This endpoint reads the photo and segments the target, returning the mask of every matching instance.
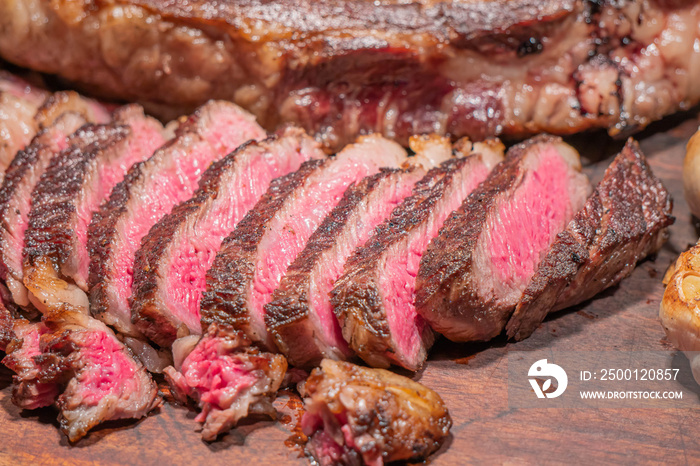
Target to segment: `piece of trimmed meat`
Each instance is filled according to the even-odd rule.
[[[636,142],[630,140],[608,168],[593,194],[563,232],[559,233],[523,293],[506,327],[508,336],[517,340],[529,337],[549,313],[572,306],[587,300],[630,275],[639,261],[658,251],[668,237],[667,227],[673,223],[671,197],[658,178],[654,176]]]
[[[382,369],[369,369],[345,362],[324,359],[319,368],[315,369],[300,388],[304,401],[305,412],[302,419],[302,430],[310,438],[305,449],[321,466],[348,465],[381,465],[392,462],[418,462],[425,459],[439,448],[448,436],[452,421],[444,402],[436,392],[407,378]]]
[[[345,264],[342,276],[336,281],[331,294],[331,301],[345,339],[356,353],[371,366],[386,367],[393,363],[415,371],[423,364],[434,338],[431,329],[416,312],[413,304],[415,292],[415,278],[420,260],[431,238],[437,235],[444,221],[481,182],[502,158],[502,150],[484,150],[468,156],[448,161],[433,169],[416,185],[412,194],[392,212],[391,216],[374,231],[370,239],[355,251]]]
[[[276,418],[276,411],[271,404],[286,374],[287,362],[283,356],[262,352],[251,346],[251,342],[239,331],[227,329],[212,323],[195,348],[184,359],[178,368],[170,367],[165,370],[166,377],[176,397],[185,402],[188,397],[194,399],[202,410],[195,420],[203,423],[202,438],[206,441],[211,441],[237,424],[239,420],[251,414],[266,414]]]
[[[29,292],[29,300],[40,310],[65,308],[88,312],[87,285],[89,257],[87,246],[87,231],[92,215],[133,164],[149,157],[164,141],[162,125],[155,120],[145,116],[140,106],[130,105],[115,112],[114,122],[108,125],[86,125],[70,137],[67,149],[54,156],[32,194],[32,203],[23,254],[24,283]]]
[[[35,358],[40,367],[38,380],[42,382],[60,382],[63,389],[55,404],[60,411],[59,422],[62,430],[71,442],[79,440],[92,428],[105,421],[143,417],[162,403],[157,387],[144,368],[131,354],[129,350],[119,341],[111,330],[101,322],[82,313],[69,311],[63,311],[46,314],[45,323],[50,331],[41,337],[41,355]]]
[[[199,186],[193,197],[175,207],[172,212],[156,224],[144,238],[135,259],[132,304],[132,321],[141,332],[161,346],[169,346],[177,338],[191,333],[202,334],[200,322],[200,300],[206,284],[206,275],[224,239],[233,231],[237,224],[258,201],[267,190],[272,180],[296,171],[306,160],[325,158],[318,144],[302,130],[290,127],[283,135],[267,139],[259,143],[252,142],[243,146],[212,165],[202,176]]]
[[[540,136],[510,148],[506,158],[446,221],[439,235],[432,240],[421,261],[416,282],[415,306],[418,312],[434,330],[455,341],[488,340],[500,334],[525,288],[551,243],[585,202],[591,190],[588,178],[580,172],[579,156],[573,148],[553,136]]]
[[[244,331],[251,340],[272,349],[277,347],[265,327],[263,306],[269,302],[288,266],[303,249],[312,234],[331,210],[338,204],[347,188],[367,176],[379,172],[381,167],[398,167],[406,161],[406,152],[399,145],[380,136],[372,135],[359,138],[357,142],[347,147],[332,159],[307,161],[297,172],[274,180],[263,197],[238,225],[231,235],[226,238],[207,276],[206,291],[203,296],[201,313],[203,327],[215,322],[227,324]]]
[[[16,304],[25,307],[30,304],[26,288],[23,283],[22,258],[25,232],[28,226],[32,192],[54,155],[68,147],[68,137],[86,122],[99,123],[107,123],[111,118],[106,109],[96,102],[85,99],[73,92],[60,92],[50,95],[34,117],[44,129],[37,134],[28,147],[19,151],[6,171],[0,190],[0,276],[6,283]]]
[[[147,160],[132,167],[123,180],[113,189],[109,199],[94,216],[88,232],[88,247],[91,252],[89,283],[91,313],[120,332],[138,337],[141,333],[132,325],[129,299],[132,293],[135,255],[143,239],[152,227],[176,205],[192,197],[202,174],[210,165],[249,140],[265,138],[265,133],[250,114],[227,102],[212,101],[201,107],[179,126],[174,139],[158,150]]]
[[[341,274],[346,260],[355,249],[366,242],[373,230],[389,216],[395,207],[411,194],[414,186],[425,174],[425,170],[450,158],[452,152],[448,139],[426,136],[413,138],[411,147],[417,154],[408,160],[413,167],[402,169],[385,169],[349,187],[338,205],[331,211],[311,237],[305,247],[288,268],[269,304],[265,305],[265,322],[279,349],[287,358],[291,365],[298,367],[314,367],[325,357],[336,359],[344,359],[352,355],[333,312],[329,294],[335,281]]]
[[[43,322],[31,323],[24,319],[14,319],[12,329],[13,337],[7,346],[6,355],[1,362],[14,372],[12,402],[17,406],[23,409],[35,409],[53,405],[60,393],[60,384],[55,381],[42,381],[40,359],[42,353],[40,341],[41,336],[50,332]]]
[[[47,91],[31,85],[18,78],[3,72],[0,76],[0,176],[8,166],[17,152],[25,147],[31,140],[39,129],[39,125],[35,117],[39,108],[48,95]]]
[[[433,132],[480,139],[501,134],[516,136],[546,132],[567,134],[592,128],[606,128],[613,134],[638,129],[674,111],[689,108],[700,101],[700,85],[694,77],[700,64],[700,4],[690,0],[376,0],[141,0],[69,3],[52,0],[6,0],[0,4],[0,55],[10,62],[63,77],[104,95],[153,103],[159,108],[192,108],[211,98],[230,99],[252,111],[270,131],[283,121],[299,125],[331,147],[340,148],[360,134],[376,132],[405,143],[412,134]]]

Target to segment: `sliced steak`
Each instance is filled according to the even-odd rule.
[[[529,337],[549,313],[572,306],[587,300],[630,275],[639,261],[659,250],[668,237],[667,227],[673,223],[671,197],[658,178],[654,176],[636,142],[630,140],[608,168],[593,194],[563,232],[559,233],[530,281],[506,327],[509,337],[519,340]]]
[[[281,137],[272,137],[262,142],[246,144],[212,165],[202,176],[199,187],[192,198],[175,207],[172,212],[154,226],[144,238],[135,259],[132,307],[132,320],[140,331],[161,346],[169,346],[177,338],[191,333],[200,334],[200,300],[206,284],[206,273],[212,264],[224,238],[232,232],[237,224],[265,193],[272,180],[296,171],[307,160],[324,158],[324,154],[317,143],[302,130],[290,127]]]
[[[207,276],[206,290],[202,300],[202,326],[217,322],[230,325],[245,332],[250,339],[271,349],[276,347],[265,326],[263,306],[269,302],[288,266],[303,249],[307,241],[329,212],[338,204],[347,188],[367,176],[379,172],[380,167],[397,167],[406,161],[406,152],[395,143],[378,136],[368,136],[347,147],[332,159],[310,161],[303,164],[299,171],[273,181],[265,195],[238,225],[231,235],[226,238]]]
[[[16,319],[13,323],[13,338],[7,346],[7,354],[1,362],[7,367],[14,372],[12,402],[17,406],[23,409],[35,409],[53,405],[60,393],[60,384],[55,381],[42,381],[41,368],[39,361],[42,353],[40,340],[42,335],[49,333],[49,329],[42,322],[32,323],[24,319]]]
[[[88,311],[87,289],[88,267],[87,230],[92,214],[108,196],[113,186],[121,180],[131,165],[147,158],[164,140],[160,123],[144,115],[140,106],[128,106],[117,112],[113,123],[108,125],[86,125],[70,137],[68,148],[53,158],[32,194],[32,203],[23,254],[24,283],[30,293],[29,299],[40,310],[66,307],[84,312]]]
[[[495,151],[484,152],[448,161],[433,169],[415,186],[412,195],[404,200],[373,233],[369,240],[355,251],[345,264],[342,276],[335,282],[331,295],[331,302],[342,329],[343,336],[353,350],[371,366],[386,367],[393,363],[415,371],[423,364],[433,340],[432,331],[416,313],[414,306],[415,278],[421,257],[431,239],[436,236],[444,221],[487,176],[490,171],[502,158],[502,153]]]
[[[26,289],[23,283],[22,258],[25,232],[28,226],[32,192],[54,155],[68,147],[68,137],[86,122],[105,123],[109,121],[110,116],[106,109],[96,102],[85,99],[73,92],[60,92],[51,95],[40,108],[35,118],[43,128],[27,148],[18,152],[6,172],[0,190],[0,276],[6,283],[12,295],[13,301],[24,308],[30,304]]]
[[[154,153],[149,159],[132,167],[123,180],[113,190],[108,200],[94,216],[88,232],[88,248],[91,252],[89,283],[91,307],[92,314],[123,333],[137,336],[141,333],[132,325],[129,299],[132,293],[135,255],[143,239],[152,227],[175,206],[191,197],[197,188],[199,179],[212,162],[218,160],[248,140],[265,138],[265,132],[255,122],[252,116],[231,103],[214,101],[204,105],[179,126],[174,139]]]
[[[103,323],[84,314],[70,311],[49,313],[45,322],[50,332],[41,336],[41,356],[35,358],[40,367],[38,381],[43,382],[60,382],[63,389],[55,404],[60,411],[59,420],[61,428],[71,442],[77,441],[92,428],[105,421],[120,419],[141,418],[162,403],[157,387],[141,364],[134,359],[129,351]]]
[[[204,424],[202,432],[203,441],[211,441],[237,424],[239,420],[251,414],[267,414],[276,419],[276,412],[271,403],[274,399],[286,373],[287,363],[284,356],[261,352],[251,346],[251,342],[239,331],[221,328],[216,323],[209,326],[205,334],[197,345],[184,360],[178,369],[170,367],[165,370],[166,377],[175,395],[184,402],[188,397],[194,399],[202,410],[195,420]]]
[[[310,238],[305,248],[288,268],[269,304],[265,305],[265,322],[279,349],[288,359],[291,365],[298,367],[313,367],[318,365],[323,358],[344,359],[353,354],[344,338],[332,308],[329,294],[335,281],[341,274],[346,260],[355,249],[366,242],[373,230],[389,216],[395,207],[411,194],[413,187],[425,173],[424,169],[450,158],[451,147],[447,139],[422,137],[413,139],[411,147],[417,154],[409,160],[415,167],[403,169],[385,169],[348,188],[340,202],[328,215]]]
[[[438,449],[448,436],[452,421],[444,402],[436,392],[407,378],[382,369],[371,369],[348,363],[324,359],[319,368],[314,369],[300,390],[304,400],[305,412],[301,422],[303,431],[310,438],[305,450],[322,466],[347,465],[381,465],[396,462],[414,462],[423,460]]]
[[[556,236],[583,205],[590,191],[590,184],[586,176],[580,173],[579,157],[575,150],[556,137],[540,136],[511,148],[506,158],[450,217],[437,237],[433,239],[421,261],[416,282],[417,289],[415,303],[418,312],[434,330],[455,341],[487,340],[501,333],[530,278]]]

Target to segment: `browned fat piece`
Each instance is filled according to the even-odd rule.
[[[488,340],[500,334],[537,266],[556,236],[583,205],[591,189],[588,178],[580,172],[579,156],[573,148],[553,136],[540,136],[510,148],[506,158],[446,221],[438,236],[432,240],[421,260],[416,283],[415,308],[434,330],[455,341]]]
[[[607,169],[602,180],[584,206],[552,244],[524,292],[506,328],[509,337],[519,340],[529,337],[549,313],[572,306],[587,300],[630,275],[638,262],[659,250],[668,237],[667,227],[673,223],[671,197],[659,179],[655,177],[635,141],[629,140],[622,151]]]

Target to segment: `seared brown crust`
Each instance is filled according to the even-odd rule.
[[[13,325],[14,319],[12,315],[8,309],[0,302],[0,351],[5,351],[7,346],[15,337],[13,330]]]
[[[255,259],[259,243],[265,232],[269,223],[291,195],[302,186],[306,179],[325,163],[327,159],[316,159],[304,162],[298,171],[274,180],[265,194],[256,205],[238,224],[234,232],[224,240],[211,268],[207,273],[207,285],[201,301],[201,322],[204,331],[211,323],[230,326],[235,329],[246,331],[249,320],[247,302],[248,291],[254,274]]]
[[[450,184],[454,174],[470,161],[471,156],[447,161],[432,169],[415,186],[411,196],[407,198],[392,213],[389,219],[377,228],[367,243],[350,256],[345,265],[343,275],[337,280],[331,293],[331,302],[342,329],[343,335],[353,350],[369,364],[373,366],[385,367],[390,364],[393,346],[379,287],[378,280],[382,258],[392,245],[397,243],[425,221]],[[422,338],[424,348],[430,348],[435,337],[429,327],[425,326]]]
[[[132,307],[132,322],[151,340],[162,346],[169,346],[177,337],[186,335],[190,332],[185,328],[182,329],[183,335],[178,335],[178,329],[168,317],[163,315],[155,301],[158,287],[159,270],[162,262],[168,260],[166,251],[180,226],[187,221],[188,217],[197,213],[208,199],[217,195],[222,174],[234,164],[236,155],[254,142],[250,141],[223,158],[213,163],[204,173],[199,183],[199,188],[191,198],[173,208],[172,212],[159,221],[143,239],[141,248],[137,251],[134,266],[133,295],[131,299]],[[273,136],[266,141],[270,142],[277,138]]]
[[[549,313],[583,302],[605,289],[616,284],[630,274],[639,261],[658,250],[667,238],[667,227],[673,223],[671,197],[659,180],[654,176],[636,142],[629,140],[625,147],[608,168],[602,180],[584,207],[558,236],[532,278],[506,328],[509,337],[519,340],[529,337]]]
[[[379,173],[365,178],[347,189],[339,203],[324,220],[308,241],[305,247],[288,268],[279,286],[274,292],[270,303],[265,306],[265,322],[279,348],[287,357],[291,364],[300,367],[317,364],[324,356],[318,345],[314,343],[314,327],[309,321],[309,308],[308,297],[310,275],[324,252],[335,245],[350,216],[355,210],[381,183],[386,178],[402,172],[402,170],[384,168]]]
[[[474,340],[489,339],[501,332],[512,311],[511,307],[469,292],[473,288],[458,287],[460,292],[457,297],[452,292],[455,288],[454,284],[471,275],[474,264],[473,253],[488,218],[494,214],[498,199],[506,197],[519,186],[525,173],[522,164],[531,147],[541,144],[548,144],[560,142],[561,138],[543,135],[528,140],[511,148],[505,160],[495,167],[487,178],[444,223],[439,235],[433,238],[422,258],[417,278],[415,303],[417,311],[435,326],[431,314],[453,316],[465,308],[473,316],[470,320]]]
[[[6,171],[5,176],[0,187],[0,218],[3,222],[2,228],[8,231],[9,225],[3,224],[12,218],[8,211],[11,199],[15,196],[20,186],[28,172],[42,169],[37,165],[42,157],[44,151],[50,150],[48,144],[51,142],[46,140],[51,135],[52,129],[44,129],[36,136],[32,142],[26,149],[19,151]],[[72,120],[69,125],[76,128],[87,121],[81,116],[71,112],[71,114],[65,114],[63,118],[67,118]],[[0,249],[0,278],[6,279],[7,275],[7,271],[6,260],[4,259],[5,249],[4,244]]]
[[[113,125],[86,125],[71,136],[68,149],[55,156],[34,192],[32,196],[32,208],[25,240],[24,259],[25,269],[34,265],[36,260],[41,257],[49,258],[58,272],[59,264],[67,260],[71,253],[74,220],[76,215],[75,200],[83,185],[87,167],[90,163],[103,149],[114,145],[127,138],[131,131],[127,126]]]

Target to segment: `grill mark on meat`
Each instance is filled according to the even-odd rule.
[[[282,383],[287,369],[287,362],[283,356],[262,352],[251,346],[251,341],[240,332],[212,324],[196,346],[184,360],[180,368],[169,367],[165,369],[166,378],[176,397],[185,403],[188,396],[194,399],[202,410],[195,420],[203,423],[202,439],[206,441],[214,441],[218,435],[227,431],[237,424],[239,420],[251,414],[266,414],[276,419],[276,412],[271,403]]]
[[[352,255],[345,264],[343,275],[337,280],[331,293],[331,302],[342,329],[343,336],[355,352],[370,365],[384,367],[394,363],[415,371],[421,366],[434,339],[432,331],[415,312],[413,305],[414,278],[420,257],[431,237],[435,235],[448,215],[484,178],[501,157],[497,152],[486,152],[448,161],[433,169],[415,186],[413,194],[402,202],[385,222],[375,230],[371,238]],[[396,276],[391,266],[386,264],[393,264],[397,269],[405,270],[405,275]],[[407,296],[399,297],[400,289],[404,289]],[[399,329],[398,325],[407,325],[409,330]],[[399,308],[404,308],[403,315],[398,317]]]
[[[318,294],[326,295],[342,271],[342,264],[354,249],[343,243],[356,240],[362,245],[374,228],[379,223],[406,197],[424,172],[420,170],[383,169],[380,173],[366,178],[346,191],[340,202],[312,235],[306,246],[287,270],[270,303],[265,306],[265,322],[279,349],[295,367],[314,367],[325,357],[336,359],[345,359],[353,354],[343,338],[340,328],[333,314],[330,302],[319,302]],[[382,216],[373,219],[370,214]]]
[[[35,120],[42,129],[25,150],[19,151],[6,171],[0,190],[0,278],[6,281],[14,302],[21,306],[26,307],[30,305],[26,289],[23,284],[22,259],[22,251],[24,247],[24,234],[28,226],[32,192],[54,155],[67,148],[69,136],[86,122],[105,123],[111,119],[106,108],[96,102],[82,97],[71,91],[54,93],[47,98],[35,115]]]
[[[323,358],[344,359],[352,355],[333,312],[329,294],[335,281],[341,274],[344,263],[356,248],[368,239],[375,227],[385,220],[402,200],[410,195],[414,186],[427,170],[450,158],[452,151],[448,140],[433,136],[416,136],[411,139],[411,149],[417,153],[406,162],[414,166],[403,169],[383,169],[380,173],[367,177],[347,190],[339,203],[313,234],[304,249],[288,268],[270,303],[265,306],[265,321],[278,347],[292,365],[299,367],[313,367],[318,365]]]
[[[405,162],[406,152],[394,143],[377,136],[367,136],[360,139],[330,160],[305,162],[297,172],[273,181],[265,195],[238,225],[232,234],[225,239],[212,267],[207,274],[207,286],[203,296],[201,313],[203,328],[215,322],[228,325],[243,331],[254,341],[271,349],[276,346],[265,326],[263,306],[269,302],[288,266],[303,248],[315,229],[340,200],[347,187],[376,172],[383,166],[396,167]]]
[[[630,275],[637,263],[660,248],[667,238],[667,227],[673,223],[671,197],[660,181],[654,176],[636,142],[630,140],[608,168],[593,194],[563,232],[558,235],[526,289],[506,327],[508,336],[517,340],[529,337],[549,313],[572,306],[587,300]]]
[[[91,254],[89,281],[91,314],[125,334],[136,336],[142,335],[131,321],[131,308],[128,300],[131,296],[135,256],[143,238],[157,221],[170,212],[173,207],[191,197],[202,174],[212,162],[216,161],[248,140],[265,138],[265,131],[256,124],[252,115],[227,102],[212,101],[198,109],[177,129],[175,138],[158,150],[146,161],[134,165],[122,181],[113,189],[108,201],[95,214],[89,228],[88,241]]]
[[[272,180],[297,170],[305,160],[323,158],[324,154],[316,143],[300,129],[290,128],[280,137],[272,137],[262,142],[246,144],[212,165],[203,175],[197,192],[188,200],[174,208],[172,212],[154,226],[142,242],[142,247],[136,254],[132,304],[132,320],[143,333],[161,346],[169,346],[176,338],[190,333],[201,334],[199,310],[201,294],[204,290],[206,272],[211,265],[224,238],[232,232],[238,222],[264,194]],[[195,259],[189,256],[195,251]]]
[[[489,340],[502,331],[530,277],[551,242],[584,203],[590,189],[587,177],[579,172],[578,154],[556,137],[540,136],[510,148],[507,157],[446,221],[439,235],[432,240],[421,261],[417,278],[415,303],[419,314],[426,319],[434,330],[455,341]],[[537,224],[531,223],[536,212],[532,209],[540,209]]]
[[[54,157],[34,190],[29,225],[25,234],[24,265],[24,283],[30,293],[30,302],[43,311],[52,308],[64,308],[88,312],[86,289],[88,258],[86,239],[90,217],[132,164],[146,158],[162,141],[162,126],[152,118],[144,116],[141,108],[137,106],[126,106],[115,115],[115,122],[109,125],[86,125],[70,137],[67,149]]]

